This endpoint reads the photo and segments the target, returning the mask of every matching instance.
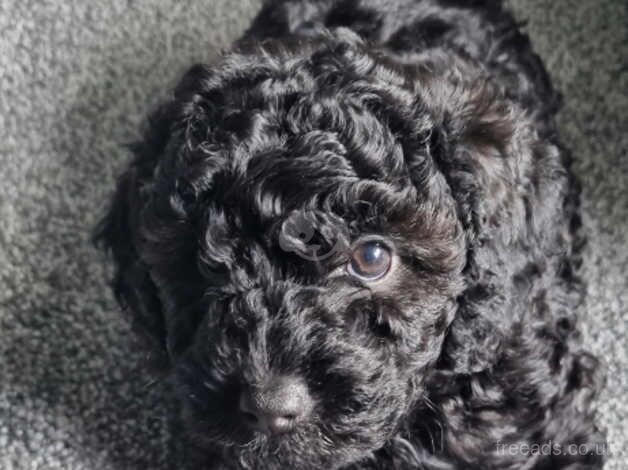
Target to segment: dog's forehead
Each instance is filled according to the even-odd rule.
[[[276,221],[284,219],[292,213],[316,210],[320,212],[334,213],[348,219],[373,218],[381,212],[390,212],[390,207],[417,202],[417,193],[409,178],[404,164],[401,146],[392,140],[387,147],[377,144],[359,147],[346,143],[338,133],[325,130],[313,130],[291,138],[289,144],[280,138],[277,146],[269,145],[260,152],[240,152],[232,157],[235,161],[213,176],[212,203],[234,214],[240,214],[244,222],[248,220]]]
[[[337,103],[319,103],[316,96],[303,96],[299,101],[281,110],[234,111],[229,118],[214,127],[213,133],[229,136],[221,142],[210,142],[199,149],[191,158],[179,158],[181,179],[195,188],[204,201],[209,201],[213,206],[227,208],[231,211],[241,211],[264,218],[280,216],[295,210],[324,206],[360,204],[377,205],[386,194],[406,192],[412,188],[402,139],[377,117],[356,106],[341,106]]]
[[[341,226],[350,226],[358,230],[376,230],[388,222],[401,219],[400,212],[412,212],[420,200],[414,187],[380,179],[359,178],[345,162],[340,161],[333,166],[316,165],[306,168],[299,158],[279,159],[273,162],[265,162],[253,171],[244,175],[225,173],[218,177],[222,180],[219,184],[228,186],[229,190],[214,193],[215,197],[211,199],[211,208],[227,215],[232,226],[241,227],[248,226],[259,232],[272,231],[287,220],[300,220],[304,217],[313,217],[314,225]]]
[[[259,58],[247,58],[250,70],[244,75],[233,72],[242,69],[244,57],[240,56],[212,72],[204,69],[178,92],[182,100],[191,103],[182,110],[186,117],[179,129],[181,138],[173,144],[172,154],[181,188],[190,188],[191,201],[200,205],[204,212],[203,219],[209,227],[209,238],[223,222],[229,237],[238,236],[244,228],[248,233],[264,234],[295,212],[315,210],[340,216],[346,223],[372,230],[382,226],[381,220],[412,218],[423,190],[415,186],[417,167],[426,161],[428,121],[417,118],[414,97],[396,83],[392,94],[390,76],[356,72],[348,73],[341,65],[346,62],[333,48],[313,60],[306,59],[288,63],[277,61],[269,63]],[[223,235],[216,233],[216,240],[224,239]]]
[[[266,55],[230,54],[212,70],[202,69],[182,82],[178,94],[188,105],[182,110],[185,117],[181,129],[186,143],[198,144],[199,156],[192,159],[202,161],[206,173],[200,176],[207,182],[217,176],[214,186],[238,188],[265,185],[267,191],[274,186],[284,186],[284,192],[296,186],[298,192],[318,193],[343,180],[372,180],[391,183],[407,176],[406,154],[408,147],[416,147],[427,130],[425,121],[414,115],[420,107],[416,106],[415,95],[398,84],[404,81],[393,73],[376,73],[376,60],[363,51],[344,48],[325,48],[301,56],[297,53],[270,60]],[[350,67],[357,55],[373,66],[359,72]]]
[[[295,137],[289,142],[277,138],[277,145],[266,145],[263,151],[251,152],[241,147],[232,156],[237,164],[227,165],[213,175],[212,189],[207,200],[209,215],[206,219],[205,242],[214,246],[246,242],[248,251],[255,248],[253,242],[286,249],[288,238],[304,238],[313,243],[325,242],[331,245],[367,233],[385,233],[391,227],[407,221],[415,216],[419,199],[416,189],[400,168],[390,168],[387,164],[403,159],[400,147],[394,143],[387,149],[388,163],[369,159],[376,153],[363,153],[365,149],[350,149],[336,133],[324,130],[314,130]]]

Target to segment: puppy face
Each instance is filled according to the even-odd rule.
[[[452,316],[451,294],[456,282],[449,277],[456,237],[455,227],[444,228],[438,215],[421,211],[414,191],[396,193],[389,186],[355,177],[345,184],[337,173],[335,191],[314,193],[324,201],[325,210],[311,210],[311,190],[286,193],[266,178],[262,184],[272,189],[239,186],[230,199],[251,191],[237,206],[251,208],[261,193],[289,206],[264,223],[239,213],[225,201],[214,206],[208,220],[223,220],[222,225],[205,226],[205,252],[199,258],[206,290],[197,307],[201,319],[197,330],[176,368],[186,406],[186,416],[196,438],[202,443],[220,442],[252,468],[262,460],[270,468],[317,468],[350,462],[383,445],[408,407],[420,397],[423,369],[437,359],[444,332]],[[314,228],[309,243],[317,247],[315,260],[299,238],[293,239],[293,252],[285,252],[286,241],[305,232],[291,230],[292,226]],[[286,433],[263,421],[284,417],[293,422]],[[314,181],[324,176],[304,170]],[[297,390],[284,392],[281,382]],[[299,178],[297,171],[280,178]],[[266,403],[281,399],[284,407]],[[312,148],[309,156],[324,151]],[[183,305],[189,301],[172,296]],[[443,247],[434,254],[434,246]]]
[[[136,148],[137,160],[122,181],[104,232],[118,260],[117,292],[158,350],[165,350],[191,436],[198,445],[221,453],[244,468],[338,468],[380,448],[398,427],[402,416],[421,398],[425,373],[439,356],[445,330],[453,318],[455,298],[462,288],[461,272],[464,262],[464,237],[447,184],[435,168],[431,155],[438,130],[426,104],[418,102],[406,76],[380,64],[357,44],[336,39],[294,52],[278,51],[232,54],[213,69],[194,68],[177,88],[175,100],[157,113],[145,142]]]

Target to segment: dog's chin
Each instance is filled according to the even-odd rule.
[[[356,462],[363,459],[371,453],[372,447],[379,439],[375,439],[371,444],[365,441],[348,443],[336,438],[330,437],[320,428],[311,426],[291,433],[272,435],[251,432],[228,435],[215,436],[211,439],[203,439],[205,443],[218,451],[226,461],[238,463],[236,468],[244,470],[256,470],[262,468],[266,470],[284,470],[290,468],[303,470],[320,469],[334,470]]]
[[[305,434],[294,433],[282,436],[270,436],[258,435],[246,444],[225,449],[231,458],[227,460],[238,462],[243,469],[256,469],[263,468],[269,470],[283,470],[288,468],[308,470],[313,469],[337,469],[363,458],[365,454],[365,449],[350,448],[345,446],[339,446],[322,436],[309,436]]]

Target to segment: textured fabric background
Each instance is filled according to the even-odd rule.
[[[88,245],[89,232],[112,189],[114,178],[128,157],[121,145],[136,137],[142,118],[191,62],[210,59],[238,36],[259,7],[259,0],[100,0],[0,0],[0,468],[7,470],[42,469],[177,469],[178,442],[168,423],[170,411],[158,388],[149,384],[133,358],[129,327],[123,322],[106,287],[107,269],[102,257]],[[591,237],[585,267],[589,293],[584,329],[589,347],[605,359],[609,371],[608,386],[599,403],[600,421],[608,431],[613,456],[607,468],[618,470],[628,467],[628,334],[628,96],[628,15],[624,0],[512,0],[517,16],[528,21],[527,27],[567,100],[561,119],[565,141],[573,148],[584,189],[584,220]]]

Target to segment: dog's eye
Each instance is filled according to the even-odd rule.
[[[382,241],[372,240],[361,243],[353,248],[347,269],[350,274],[363,280],[369,281],[373,281],[381,278],[388,273],[392,262],[392,256],[390,250]]]

